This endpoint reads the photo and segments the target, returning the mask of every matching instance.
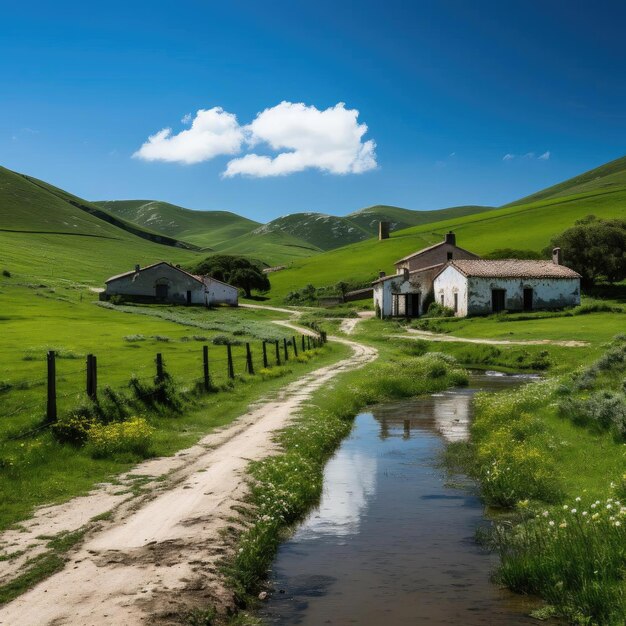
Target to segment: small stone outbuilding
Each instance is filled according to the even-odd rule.
[[[580,304],[580,275],[573,270],[560,264],[560,251],[555,251],[554,260],[452,260],[434,276],[433,287],[435,301],[454,310],[456,316],[482,315],[506,311],[527,311],[564,308]]]
[[[112,277],[105,281],[106,287],[103,296],[108,300],[111,296],[118,295],[129,300],[149,301],[189,305],[199,305],[210,306],[220,304],[226,304],[232,306],[238,306],[238,288],[208,276],[194,275],[178,267],[166,262],[160,262],[141,268],[138,264],[134,270]]]

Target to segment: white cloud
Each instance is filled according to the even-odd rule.
[[[505,154],[502,160],[505,161],[509,161],[514,159],[515,157],[515,155],[510,153],[506,153],[508,154]]]
[[[534,159],[535,157],[535,153],[533,152],[529,152],[523,155],[524,160],[525,159]]]
[[[225,111],[220,107],[215,107],[207,110],[202,109],[198,110],[189,129],[173,134],[171,128],[164,128],[153,135],[134,153],[133,157],[149,161],[161,161],[191,164],[208,160],[218,155],[232,155],[240,151],[244,138],[243,130],[238,124],[236,116]]]
[[[334,174],[360,173],[376,168],[375,142],[371,139],[362,143],[362,137],[367,131],[367,125],[357,123],[358,110],[345,108],[344,102],[324,110],[319,110],[314,106],[284,101],[278,105],[264,110],[245,128],[248,142],[251,146],[265,144],[275,151],[284,151],[273,157],[252,153],[230,161],[223,175],[230,178],[239,175],[262,177],[285,175],[311,168]]]
[[[537,158],[540,160],[549,160],[551,155],[550,151],[546,151]]]
[[[190,113],[186,113],[181,119],[181,123],[185,124],[186,125],[190,124],[193,118],[192,114]]]

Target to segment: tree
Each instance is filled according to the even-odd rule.
[[[265,292],[270,289],[270,281],[258,265],[243,257],[228,255],[214,255],[205,259],[190,269],[192,273],[197,274],[208,275],[216,279],[233,285],[244,290],[245,296],[250,298],[252,289]]]
[[[626,278],[626,221],[619,219],[604,220],[591,215],[575,222],[573,226],[551,240],[551,247],[560,247],[566,264],[581,275],[583,285],[591,286],[600,280],[605,280],[611,283],[620,281]]]

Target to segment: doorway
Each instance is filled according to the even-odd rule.
[[[407,316],[412,317],[419,317],[420,313],[421,301],[421,294],[419,293],[408,294],[409,303],[408,301],[408,309]]]
[[[523,293],[523,307],[524,311],[533,311],[533,288],[524,288]]]
[[[503,289],[492,289],[492,313],[498,313],[505,310],[505,297],[506,291]]]
[[[186,293],[186,303],[188,306],[192,304],[192,293],[189,289]]]
[[[166,300],[168,296],[168,285],[164,284],[157,284],[155,289],[156,291],[156,298],[159,300]]]

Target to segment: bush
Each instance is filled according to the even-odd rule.
[[[133,335],[123,336],[124,341],[129,342],[138,342],[145,341],[146,337],[140,334],[137,334]]]
[[[454,317],[455,313],[452,309],[441,304],[436,302],[433,302],[429,305],[426,316],[430,317]]]
[[[134,417],[127,421],[104,424],[95,424],[88,430],[87,445],[89,451],[94,458],[104,458],[123,453],[131,453],[143,457],[148,457],[152,434],[154,430],[144,418]]]
[[[11,278],[11,272],[6,269],[5,268],[2,272],[2,275],[7,278]]]
[[[79,407],[57,421],[52,425],[52,432],[55,438],[60,442],[79,446],[85,444],[88,438],[90,429],[95,423],[95,418],[87,408],[83,407]]]
[[[212,343],[215,345],[240,345],[243,343],[239,340],[233,339],[227,336],[223,335],[218,335],[212,338]]]
[[[113,305],[119,305],[123,304],[124,300],[123,296],[119,295],[113,295],[109,298],[108,302]]]
[[[559,404],[560,413],[575,423],[583,426],[595,425],[604,430],[614,428],[620,437],[626,437],[626,398],[620,393],[613,392],[609,390],[604,390],[592,394],[587,398],[568,397],[561,400]]]

